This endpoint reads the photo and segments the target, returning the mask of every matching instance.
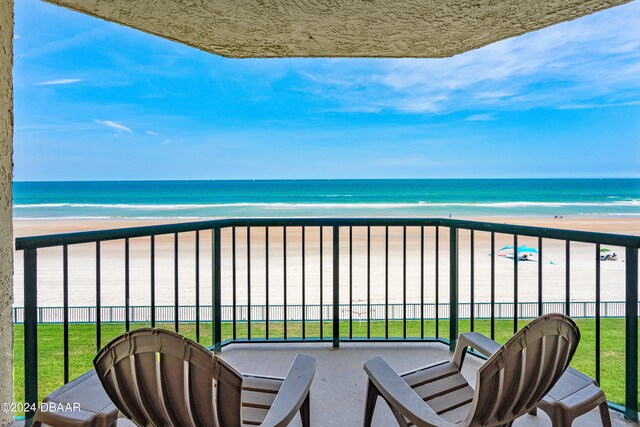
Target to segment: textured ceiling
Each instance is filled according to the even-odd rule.
[[[46,0],[51,3],[131,27],[216,54],[228,57],[449,57],[500,40],[596,12],[630,0],[595,1],[591,0]]]

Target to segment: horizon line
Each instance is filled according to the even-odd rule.
[[[12,183],[76,183],[117,182],[253,182],[257,181],[261,182],[270,181],[418,181],[455,180],[546,180],[632,180],[640,180],[640,176],[618,177],[596,177],[535,177],[531,178],[517,177],[493,177],[471,178],[467,177],[445,178],[269,178],[253,179],[249,178],[235,179],[231,178],[225,179],[122,179],[106,179],[88,180],[84,179],[72,180],[13,180]]]

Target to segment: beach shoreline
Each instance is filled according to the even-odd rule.
[[[167,224],[185,223],[221,219],[216,217],[192,219],[176,218],[117,218],[56,218],[36,219],[17,218],[13,220],[14,226],[14,237],[20,237],[73,232],[110,229]],[[451,219],[541,227],[634,235],[640,235],[640,219],[632,216],[564,216],[560,218],[545,216],[455,216]],[[263,217],[267,220],[271,217]]]
[[[349,277],[348,226],[341,228],[340,301],[348,301],[348,282],[353,281],[353,303],[366,301],[366,282],[371,281],[371,303],[384,301],[385,279],[384,227],[371,227],[371,271],[366,266],[366,228],[353,229],[353,269]],[[502,217],[453,217],[467,220],[632,235],[640,235],[640,221],[634,218],[612,217]],[[114,219],[14,219],[15,237],[189,222],[182,219]],[[95,306],[95,243],[69,246],[69,305],[74,306]],[[121,240],[101,243],[101,305],[124,305],[124,246]],[[39,249],[38,306],[62,306],[62,248]],[[595,245],[573,243],[570,269],[572,301],[592,301],[595,296]],[[137,238],[130,241],[130,305],[149,305],[150,255],[149,238]],[[174,235],[156,236],[156,305],[175,304]],[[545,239],[543,260],[545,301],[563,301],[565,296],[565,242]],[[195,304],[195,232],[179,234],[179,305]],[[301,227],[289,227],[287,231],[287,304],[301,303],[302,289]],[[320,240],[318,227],[308,227],[305,238],[305,295],[307,304],[319,303],[320,285]],[[476,302],[490,301],[490,256],[489,233],[476,232],[474,238],[474,289]],[[266,301],[265,251],[265,235],[263,227],[251,231],[251,303],[258,306]],[[269,298],[271,304],[284,303],[282,237],[281,227],[272,227],[269,234]],[[402,227],[396,227],[389,232],[389,303],[397,303],[403,301]],[[421,274],[419,251],[420,240],[419,227],[407,227],[407,301],[419,301]],[[612,247],[620,256],[619,262],[602,262],[602,301],[624,301],[624,250]],[[425,231],[424,302],[435,302],[435,227],[426,227]],[[211,301],[211,232],[203,230],[200,234],[200,258],[201,304]],[[237,233],[236,297],[238,305],[248,302],[246,263],[246,229],[239,227]],[[470,298],[470,232],[462,229],[459,234],[460,302],[468,302]],[[513,302],[513,261],[499,257],[495,262],[496,301]],[[536,301],[538,262],[518,263],[519,282],[518,301]],[[230,230],[222,230],[222,304],[230,304],[233,277]],[[440,302],[449,301],[448,272],[448,230],[440,230],[438,294]],[[332,298],[331,234],[327,229],[323,238],[322,290],[325,304]],[[15,252],[14,307],[23,306],[22,253]],[[496,250],[513,242],[512,236],[496,235]],[[519,244],[537,247],[537,238],[520,237]]]

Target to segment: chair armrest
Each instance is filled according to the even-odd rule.
[[[461,370],[467,347],[472,347],[488,358],[501,348],[501,345],[495,341],[477,332],[468,332],[466,333],[460,334],[455,350],[453,360],[454,364]]]
[[[243,377],[248,378],[266,379],[269,380],[277,380],[283,382],[285,378],[281,377],[264,375],[256,374],[242,374]]]
[[[454,425],[447,422],[437,415],[419,396],[387,363],[382,357],[378,356],[365,363],[364,368],[370,380],[390,406],[394,408],[401,414],[407,418],[417,427],[448,427]]]
[[[570,374],[575,376],[587,383],[589,383],[599,387],[599,385],[596,380],[580,371],[570,366],[564,371],[566,372],[562,375]]]
[[[301,407],[308,395],[315,372],[316,360],[314,357],[298,354],[295,359],[263,422],[260,426],[265,427],[284,427],[289,424]]]

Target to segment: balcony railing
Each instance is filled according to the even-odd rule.
[[[105,345],[102,333],[108,322],[122,321],[126,331],[142,322],[154,326],[171,327],[176,331],[192,326],[195,338],[217,352],[234,342],[329,342],[335,347],[346,341],[413,341],[440,342],[454,348],[461,325],[472,331],[486,324],[488,334],[494,339],[509,316],[509,332],[518,330],[523,320],[552,311],[580,317],[594,317],[594,375],[600,383],[603,361],[601,319],[610,315],[608,303],[601,300],[601,279],[600,252],[603,245],[621,247],[625,254],[623,303],[615,308],[615,315],[624,318],[624,379],[624,398],[610,405],[630,419],[638,420],[638,252],[640,237],[447,219],[400,218],[377,218],[369,219],[230,219],[17,238],[16,249],[23,252],[24,308],[20,315],[24,330],[24,402],[31,403],[52,390],[39,390],[38,329],[43,307],[38,307],[38,249],[61,247],[63,307],[56,317],[62,325],[63,369],[61,381],[70,381],[69,325],[79,321],[69,302],[69,289],[74,287],[68,269],[73,260],[68,247],[83,244],[95,244],[95,305],[85,321],[95,324],[95,350]],[[519,258],[514,250],[512,278],[496,287],[496,234],[518,249],[519,242],[535,240],[539,257],[536,282],[523,285],[536,288],[537,301],[520,301]],[[116,317],[105,318],[101,288],[102,276],[113,272],[102,271],[102,242],[122,240],[124,248],[124,306]],[[571,297],[571,256],[573,243],[592,244],[594,268],[594,300],[576,304]],[[543,253],[549,239],[564,246],[564,302],[550,306],[546,294]],[[148,287],[150,306],[137,311],[131,303],[131,244],[149,244]],[[157,305],[157,238],[173,237],[173,306]],[[188,311],[181,307],[180,240],[185,233],[194,237],[193,256],[195,303]],[[490,290],[488,302],[477,299],[479,274],[476,269],[479,236],[489,240],[490,271],[487,280]],[[469,275],[461,283],[460,251],[469,251]],[[469,299],[461,303],[459,296],[464,284]],[[508,305],[499,293],[509,286]],[[468,233],[468,244],[461,245],[460,233]],[[206,302],[202,296],[204,289],[212,291]],[[358,263],[365,275],[353,274]],[[320,277],[310,280],[310,268]],[[205,264],[210,282],[204,283]],[[389,263],[400,266],[395,272]],[[25,412],[28,420],[34,412]]]
[[[97,309],[92,306],[80,306],[58,307],[47,306],[38,308],[38,324],[63,324],[66,315],[70,324],[95,324],[97,320]],[[470,319],[473,310],[475,320],[489,320],[493,311],[495,319],[513,319],[514,303],[504,302],[489,303],[475,302],[472,310],[470,303],[459,302],[459,319]],[[102,324],[123,324],[129,315],[130,323],[146,324],[151,322],[151,306],[129,306],[128,314],[125,306],[101,306],[100,318]],[[211,306],[180,305],[178,313],[180,322],[195,323],[197,318],[202,322],[211,322],[213,313]],[[403,320],[404,305],[400,304],[370,304],[370,321],[383,321],[387,315],[390,320]],[[320,305],[308,304],[293,304],[287,306],[287,320],[292,321],[302,321],[302,311],[306,311],[306,321],[320,321]],[[424,319],[420,317],[423,309],[420,303],[407,303],[408,321],[435,320],[436,306],[432,303],[424,303]],[[235,309],[237,319],[241,321],[248,318],[248,310],[251,309],[251,317],[254,322],[263,322],[267,319],[266,306],[236,304]],[[596,306],[595,301],[571,301],[570,306],[571,318],[595,318]],[[625,318],[625,301],[608,301],[599,303],[601,318]],[[174,323],[175,305],[155,305],[155,322],[162,323]],[[367,304],[357,303],[348,304],[340,303],[340,319],[345,319],[345,313],[353,312],[358,320],[362,319],[368,308]],[[528,319],[536,317],[539,311],[538,302],[519,302],[517,310],[519,319]],[[566,304],[560,301],[544,301],[542,310],[544,313],[563,312]],[[269,317],[272,322],[282,322],[284,318],[284,305],[276,305],[269,306],[270,313]],[[223,324],[232,322],[234,309],[233,305],[221,305],[221,317]],[[13,307],[14,324],[24,324],[24,307]],[[441,316],[448,317],[449,303],[440,303],[437,310]],[[322,308],[324,318],[331,318],[332,305],[324,304]],[[384,310],[388,307],[388,315]],[[196,317],[196,309],[200,310]]]

